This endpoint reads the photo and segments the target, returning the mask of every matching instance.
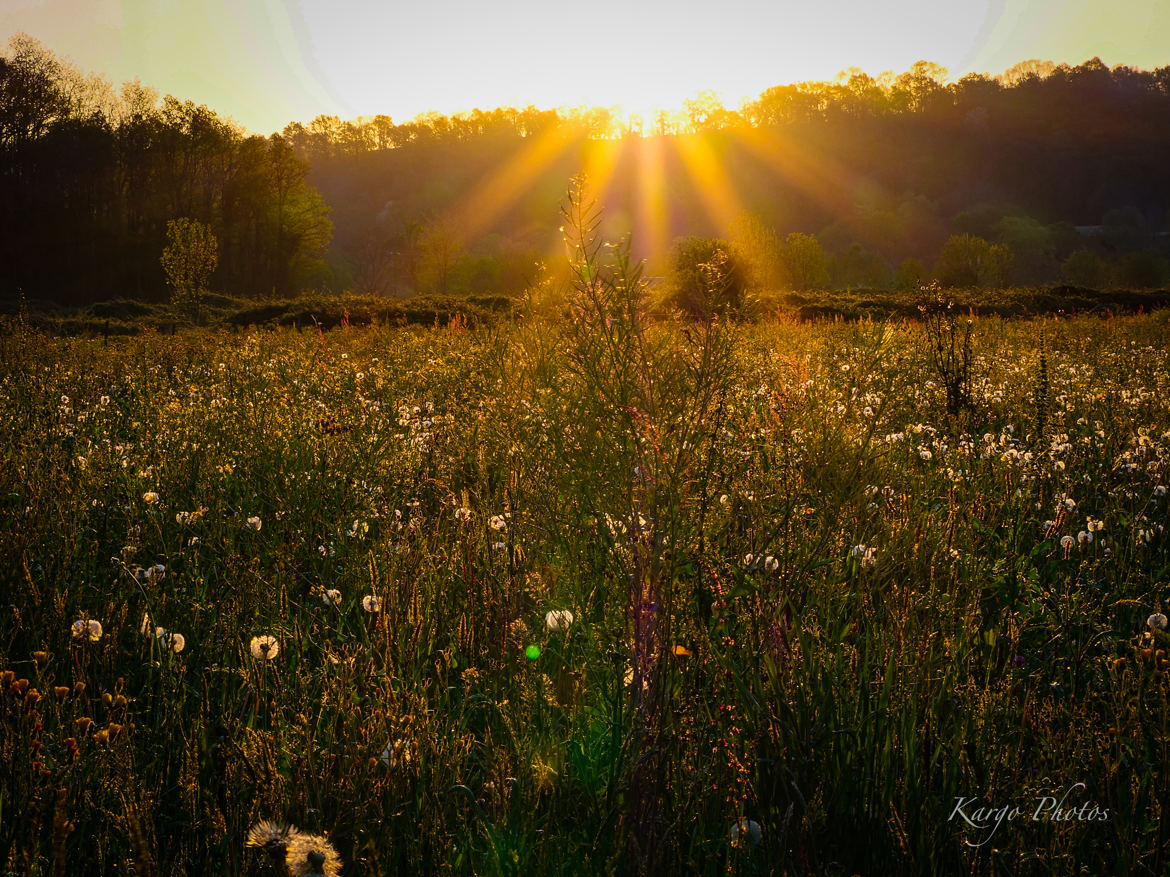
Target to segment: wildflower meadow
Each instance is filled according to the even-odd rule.
[[[691,320],[646,314],[644,282],[623,249],[602,246],[586,214],[569,229],[574,282],[558,308],[525,307],[495,324],[187,331],[111,338],[55,338],[10,321],[0,341],[0,872],[15,874],[279,874],[302,849],[301,874],[1164,874],[1170,866],[1170,720],[1166,613],[1170,598],[1170,370],[1168,313],[1000,320],[944,309],[938,319],[871,321]]]

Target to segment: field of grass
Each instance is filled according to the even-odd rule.
[[[18,874],[277,874],[274,864],[244,842],[253,823],[275,819],[328,835],[350,874],[732,874],[1031,873],[1164,874],[1170,865],[1166,604],[1170,602],[1170,363],[1167,315],[973,322],[968,397],[951,412],[924,323],[646,324],[630,306],[628,267],[581,272],[572,320],[522,318],[497,327],[202,330],[97,339],[49,337],[14,321],[0,339],[0,870]]]

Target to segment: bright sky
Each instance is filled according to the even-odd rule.
[[[649,115],[653,107],[676,108],[703,89],[717,91],[731,107],[771,86],[788,82],[831,79],[844,68],[858,67],[875,76],[885,70],[903,71],[920,58],[941,63],[957,76],[972,71],[995,73],[1030,58],[1077,63],[1097,55],[1106,63],[1151,68],[1170,64],[1170,3],[1165,0],[851,0],[721,0],[712,4],[687,0],[333,0],[1,0],[0,41],[24,31],[86,72],[100,72],[118,83],[136,78],[160,91],[203,104],[264,135],[323,113],[348,118],[385,113],[400,122],[429,109],[445,113],[510,105],[617,105]]]

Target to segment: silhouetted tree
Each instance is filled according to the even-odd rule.
[[[801,233],[792,233],[787,236],[781,251],[781,260],[786,284],[792,289],[800,291],[826,287],[829,279],[826,260],[822,247],[815,236]]]
[[[167,225],[167,245],[164,249],[160,261],[172,291],[171,301],[181,310],[196,319],[200,316],[208,281],[218,264],[218,243],[210,228],[201,222],[185,217],[169,221]]]
[[[1075,286],[1097,290],[1101,290],[1107,285],[1109,269],[1103,258],[1087,247],[1082,247],[1073,252],[1062,264],[1062,275],[1067,282]]]
[[[972,235],[965,234],[952,236],[945,245],[935,269],[935,277],[943,287],[998,287],[1003,285],[1011,264],[1011,250],[1004,245],[992,245],[983,239]]]

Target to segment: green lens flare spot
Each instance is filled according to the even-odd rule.
[[[533,644],[527,647],[525,651],[525,654],[528,659],[534,661],[540,657],[541,651],[538,645]]]

